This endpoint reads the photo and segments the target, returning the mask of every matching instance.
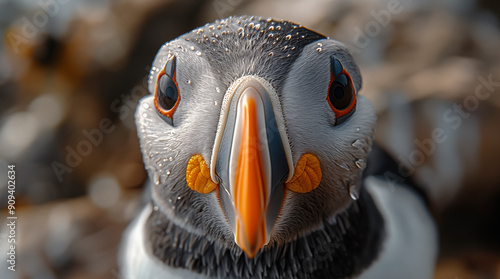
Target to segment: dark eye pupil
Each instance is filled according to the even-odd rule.
[[[334,90],[335,99],[343,99],[344,95],[344,91],[342,87],[336,87]]]
[[[351,104],[353,96],[352,95],[353,90],[351,85],[347,80],[346,76],[343,74],[337,77],[333,82],[330,89],[329,96],[330,101],[333,106],[338,110],[343,110],[347,108]]]
[[[169,100],[175,100],[177,96],[176,97],[176,92],[173,88],[172,86],[168,86],[167,88],[166,95]]]
[[[158,85],[157,99],[158,103],[163,109],[168,110],[166,111],[171,110],[174,106],[178,98],[178,93],[176,85],[170,76],[164,75],[160,78]]]

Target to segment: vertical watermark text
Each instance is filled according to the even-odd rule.
[[[16,202],[15,198],[16,182],[16,174],[15,165],[9,164],[7,172],[7,199],[8,197],[7,208],[8,212],[6,224],[8,228],[7,241],[8,242],[7,247],[8,247],[7,256],[8,270],[12,271],[16,271],[16,226],[17,218],[15,209]]]

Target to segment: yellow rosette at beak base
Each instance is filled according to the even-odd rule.
[[[315,155],[308,153],[302,155],[300,159],[299,159],[295,168],[294,174],[290,181],[285,184],[288,189],[295,192],[302,193],[307,193],[313,190],[319,186],[321,180],[322,174],[319,160]]]
[[[219,185],[212,181],[210,175],[210,171],[205,160],[201,154],[197,154],[192,156],[188,162],[186,172],[186,180],[189,187],[193,190],[200,193],[205,194],[212,192]]]

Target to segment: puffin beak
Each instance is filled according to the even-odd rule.
[[[270,156],[265,135],[260,134],[259,131],[265,131],[265,124],[263,102],[257,91],[253,88],[249,86],[242,94],[238,103],[238,109],[236,119],[236,134],[239,138],[239,149],[236,144],[233,144],[234,152],[231,157],[231,162],[234,167],[230,169],[230,176],[233,183],[234,197],[236,216],[236,242],[250,257],[254,256],[258,250],[266,244],[268,240],[265,224],[265,215],[270,194]]]
[[[219,193],[223,209],[232,227],[236,242],[249,258],[253,258],[262,247],[269,242],[271,232],[280,210],[285,196],[284,183],[289,173],[288,161],[276,121],[271,100],[264,87],[254,81],[241,85],[234,95],[228,109],[228,115],[220,146],[218,150],[215,170],[219,181]]]

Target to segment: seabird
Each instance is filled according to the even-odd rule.
[[[371,146],[376,117],[371,103],[358,93],[361,87],[361,74],[344,44],[289,21],[243,16],[224,19],[194,30],[162,46],[153,63],[149,81],[150,95],[140,101],[135,116],[144,162],[149,175],[148,198],[141,212],[124,233],[119,258],[121,276],[127,278],[431,278],[437,253],[437,232],[424,197],[409,183],[388,182],[386,175],[391,162],[381,155],[369,160],[369,155],[383,152]]]

